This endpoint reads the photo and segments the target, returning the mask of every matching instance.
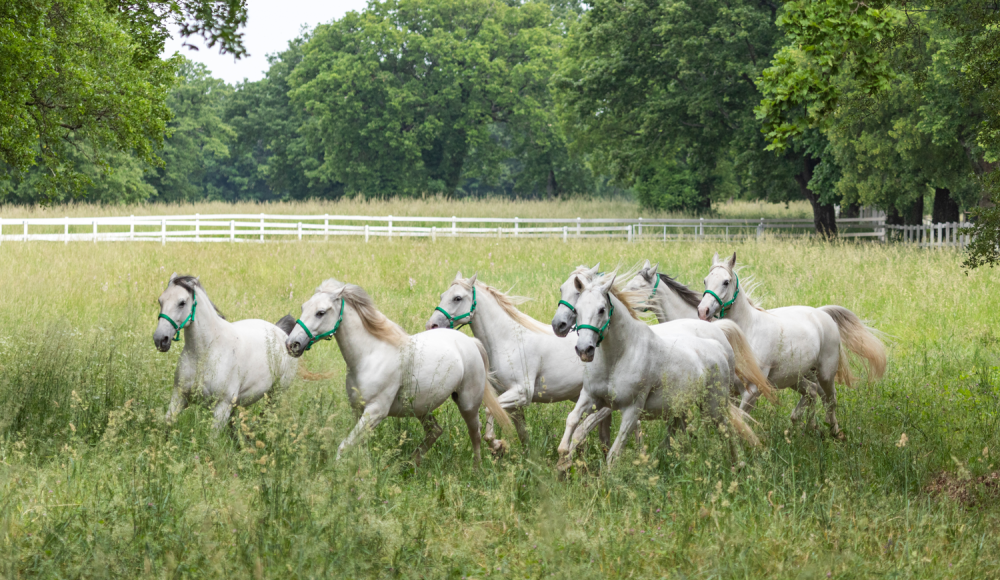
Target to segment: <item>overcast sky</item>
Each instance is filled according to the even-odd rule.
[[[345,13],[352,10],[359,11],[366,6],[366,0],[248,0],[248,21],[244,33],[244,42],[249,54],[235,62],[231,55],[220,55],[217,48],[211,49],[204,48],[201,37],[190,37],[187,43],[197,45],[201,50],[195,51],[181,46],[181,40],[176,37],[167,41],[164,52],[169,55],[178,50],[189,59],[203,63],[212,71],[213,75],[231,84],[246,80],[254,81],[262,78],[267,67],[266,55],[285,50],[288,42],[299,35],[302,25],[307,25],[310,29],[320,24],[342,17]]]

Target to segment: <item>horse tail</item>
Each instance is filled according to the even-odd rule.
[[[486,373],[486,381],[484,385],[483,398],[483,403],[489,412],[501,427],[512,428],[513,424],[506,411],[502,408],[500,404],[493,386],[495,379],[493,375],[490,371],[490,363],[488,354],[482,342],[477,339],[473,339],[481,355]]]
[[[730,424],[731,424],[740,438],[752,447],[761,447],[762,445],[760,440],[745,419],[750,417],[749,415],[734,405],[730,404],[728,406]]]
[[[756,385],[761,395],[773,403],[778,404],[778,397],[772,384],[763,373],[745,335],[735,322],[728,320],[719,320],[713,323],[721,328],[735,354],[736,364],[735,372],[745,385],[751,384]]]
[[[849,368],[845,349],[853,353],[862,359],[867,371],[868,377],[876,379],[881,378],[885,373],[887,362],[887,356],[885,347],[871,328],[867,327],[854,313],[844,307],[833,305],[828,305],[820,308],[834,320],[838,327],[841,345],[841,356],[836,377],[846,385],[853,385],[853,376]]]
[[[290,335],[296,324],[296,319],[289,314],[287,314],[275,323],[276,326],[283,331],[286,335]]]

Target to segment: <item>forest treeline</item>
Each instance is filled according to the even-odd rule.
[[[245,6],[240,0],[164,2],[105,0],[14,0],[0,8],[1,43],[0,126],[0,195],[5,203],[30,203],[83,199],[106,202],[337,198],[342,196],[499,195],[523,197],[589,196],[629,190],[646,208],[703,213],[721,199],[809,200],[818,231],[835,235],[834,205],[849,215],[861,205],[883,208],[890,222],[957,221],[960,211],[989,206],[1000,135],[997,106],[1000,7],[985,0],[868,1],[825,0],[599,0],[586,4],[570,0],[372,0],[364,10],[306,31],[273,56],[264,79],[230,86],[181,55],[160,58],[168,22],[181,22],[184,35],[201,35],[222,51],[240,55]],[[1000,218],[981,210],[980,224]]]

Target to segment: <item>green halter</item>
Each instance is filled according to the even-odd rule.
[[[321,340],[330,340],[334,334],[338,331],[343,319],[344,305],[345,300],[341,296],[341,305],[338,320],[333,329],[325,333],[315,336],[310,331],[306,325],[298,318],[295,322],[302,328],[309,338],[310,340],[304,350],[306,351],[310,350],[312,345]]]
[[[659,275],[656,275],[656,281],[653,288],[652,292],[648,299],[650,299],[654,298],[657,292],[658,287],[661,279]]]
[[[703,295],[708,294],[712,295],[720,305],[720,311],[716,316],[721,319],[725,317],[726,310],[732,306],[739,294],[739,277],[734,273],[736,280],[736,287],[732,299],[727,302],[723,302],[715,292],[706,289]]]
[[[570,309],[573,313],[575,317],[576,314],[576,310],[574,306],[568,302],[564,300],[559,300],[557,307],[557,310],[559,305],[563,305]],[[570,332],[576,329],[576,324],[570,330]]]
[[[471,322],[471,318],[475,311],[477,305],[475,287],[474,285],[472,288],[472,304],[470,309],[467,313],[454,317],[444,309],[439,306],[434,309],[440,312],[449,320],[449,328],[455,329],[455,323],[468,316],[469,320],[460,324],[467,324]]]
[[[197,303],[196,293],[192,289],[192,297],[193,301],[190,313],[180,326],[175,323],[172,318],[162,313],[159,314],[159,318],[167,320],[176,331],[173,341],[179,341],[181,331],[190,323],[194,320]]]
[[[577,335],[580,329],[585,329],[594,331],[598,336],[597,347],[599,347],[604,338],[604,334],[609,326],[612,317],[614,313],[614,306],[609,297],[608,301],[610,309],[607,320],[601,328],[599,329],[593,326],[585,324],[576,324]]]

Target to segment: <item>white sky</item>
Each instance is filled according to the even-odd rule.
[[[201,37],[189,37],[188,43],[199,47],[198,52],[182,46],[179,38],[167,39],[164,54],[169,55],[177,51],[193,61],[204,63],[212,72],[213,76],[232,84],[246,80],[254,81],[262,78],[268,66],[265,56],[285,50],[288,42],[299,35],[302,25],[307,25],[310,29],[321,23],[325,23],[341,17],[349,11],[361,11],[366,5],[366,0],[248,0],[248,20],[244,31],[244,42],[249,54],[236,62],[231,55],[220,55],[217,47],[210,49],[205,48]]]

